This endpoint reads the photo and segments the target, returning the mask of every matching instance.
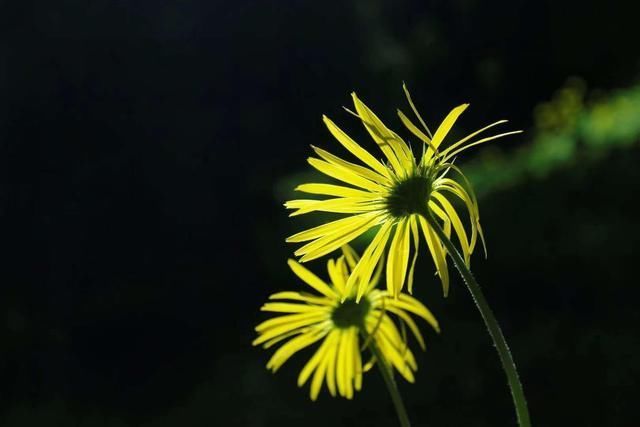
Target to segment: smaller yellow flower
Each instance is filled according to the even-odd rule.
[[[381,275],[382,268],[378,268],[360,301],[356,302],[356,287],[352,287],[348,294],[346,284],[351,272],[360,259],[350,246],[342,246],[343,255],[336,260],[329,259],[327,268],[331,283],[327,283],[291,258],[288,262],[290,267],[297,276],[321,295],[302,292],[281,292],[271,295],[269,299],[279,301],[265,303],[260,310],[282,314],[263,322],[255,328],[259,336],[252,343],[268,348],[281,341],[288,340],[273,354],[266,367],[275,372],[295,353],[317,342],[323,341],[298,375],[298,386],[303,386],[312,376],[310,394],[311,400],[316,400],[325,381],[331,396],[339,395],[351,399],[356,391],[361,389],[363,372],[369,370],[376,360],[372,360],[363,366],[361,352],[369,344],[367,339],[373,339],[388,364],[394,368],[409,382],[413,382],[417,364],[413,354],[408,347],[405,334],[400,331],[389,314],[394,314],[410,329],[423,350],[425,346],[424,340],[410,313],[422,318],[439,332],[438,323],[429,310],[421,303],[411,296],[401,293],[397,299],[376,287]],[[366,337],[361,348],[360,337]]]

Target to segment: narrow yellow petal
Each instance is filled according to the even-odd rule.
[[[410,235],[409,232],[409,219],[404,219],[397,224],[395,234],[390,247],[386,273],[387,283],[387,287],[393,295],[398,295],[403,287],[406,275],[409,252]]]
[[[295,188],[295,190],[311,194],[334,196],[341,197],[353,197],[360,198],[373,197],[370,192],[365,191],[344,186],[338,185],[319,183],[309,183],[307,184],[302,184]]]
[[[329,259],[327,263],[327,272],[332,284],[335,288],[340,296],[344,293],[345,279],[342,271],[338,261],[333,259]]]
[[[316,306],[305,304],[291,303],[272,302],[266,303],[261,307],[261,311],[274,312],[293,313],[312,312],[316,312],[327,309]]]
[[[360,391],[362,387],[362,379],[363,369],[361,355],[359,345],[359,336],[358,332],[356,332],[353,345],[354,346],[353,351],[354,356],[353,360],[354,378],[354,387],[356,391]]]
[[[514,131],[503,133],[489,137],[481,139],[472,143],[468,144],[450,152],[450,153],[443,157],[443,161],[445,162],[454,157],[461,152],[471,147],[479,145],[486,142],[510,135],[522,133],[519,129],[518,131]]]
[[[371,169],[346,161],[318,147],[312,145],[312,149],[323,159],[327,162],[351,171],[370,181],[383,185],[390,185],[392,182],[386,175],[382,175]]]
[[[278,335],[266,341],[262,345],[262,349],[268,349],[279,343],[292,337],[307,332],[308,328],[299,328],[290,332]]]
[[[384,259],[385,255],[384,251],[374,271],[373,275],[369,281],[369,284],[366,289],[365,294],[369,294],[374,288],[376,288],[382,276],[382,272],[384,268]]]
[[[328,348],[326,356],[326,362],[327,366],[326,375],[327,388],[332,396],[336,396],[336,360],[338,347],[337,342],[339,335],[339,330],[333,330],[327,340],[332,340]]]
[[[397,113],[405,127],[428,146],[430,148],[431,152],[435,151],[435,147],[433,146],[430,138],[426,135],[410,121],[410,120],[402,111],[398,109]]]
[[[386,167],[378,160],[366,150],[354,141],[333,122],[327,117],[323,115],[323,121],[333,136],[349,151],[355,156],[381,175],[387,178],[392,178],[387,167]]]
[[[338,213],[357,214],[375,211],[380,211],[384,205],[372,198],[335,198],[323,200],[294,200],[286,202],[285,205],[288,209],[299,209],[290,214],[291,217],[300,215],[316,211]]]
[[[405,175],[406,169],[411,166],[409,154],[410,150],[400,138],[386,127],[378,117],[360,100],[355,93],[352,93],[353,102],[359,117],[363,123],[368,132],[384,153],[391,165],[395,174],[401,177]]]
[[[438,333],[440,330],[438,322],[431,312],[418,300],[406,294],[401,294],[398,300],[390,298],[386,301],[389,307],[396,307],[400,309],[408,311],[422,318],[430,324]]]
[[[432,143],[434,147],[438,148],[452,127],[459,116],[465,111],[469,104],[463,104],[457,107],[456,107],[447,115],[438,128],[432,138]]]
[[[272,300],[285,299],[305,302],[318,305],[331,305],[333,301],[328,298],[300,292],[284,291],[285,292],[280,292],[270,295],[268,299]]]
[[[412,110],[418,119],[419,121],[426,131],[428,135],[432,135],[428,127],[415,106],[408,89],[405,83],[403,81],[403,90]]]
[[[293,243],[308,241],[316,239],[331,234],[343,232],[344,230],[356,228],[361,225],[371,220],[375,215],[366,212],[365,214],[353,215],[326,223],[298,233],[291,236],[286,239],[286,242]]]
[[[328,337],[327,337],[306,364],[305,364],[298,377],[297,384],[299,387],[303,386],[313,372],[319,364],[323,359],[329,347],[330,342]]]
[[[434,260],[438,274],[442,283],[444,296],[448,296],[449,282],[448,270],[446,264],[445,253],[439,240],[423,217],[419,217],[422,230],[430,252]]]
[[[493,127],[507,122],[507,120],[501,120],[496,122],[482,128],[470,134],[448,147],[440,153],[440,156],[445,157],[449,153],[466,142],[472,138],[485,131]]]
[[[471,252],[465,229],[457,213],[452,205],[444,196],[437,192],[433,192],[432,197],[437,200],[444,209],[450,220],[457,235],[466,264],[469,266]]]
[[[327,359],[322,359],[319,364],[315,371],[312,381],[310,391],[310,396],[312,401],[316,400],[320,392],[327,367]]]
[[[332,289],[322,280],[306,268],[299,263],[292,259],[288,259],[288,264],[292,271],[302,280],[310,286],[322,294],[330,298],[337,298],[337,293]]]
[[[452,186],[448,184],[443,185],[439,185],[432,191],[435,193],[446,191],[456,196],[466,205],[468,213],[470,217],[471,227],[471,237],[469,243],[469,248],[470,252],[473,252],[477,241],[479,220],[477,208],[472,198],[461,186]]]
[[[306,262],[320,257],[336,250],[354,239],[378,224],[380,218],[373,216],[349,229],[344,229],[339,232],[324,236],[312,242],[308,243],[294,252],[295,256],[302,256],[301,262]]]
[[[387,363],[390,363],[408,382],[413,383],[415,380],[412,372],[409,366],[405,361],[404,357],[398,353],[398,352],[389,341],[383,333],[378,333],[375,337],[376,342]]]
[[[346,293],[350,292],[357,281],[358,283],[358,302],[367,288],[368,282],[375,267],[382,254],[390,233],[392,225],[389,221],[385,221],[378,232],[365,251],[350,275],[346,285]],[[382,250],[377,249],[382,244]]]
[[[341,247],[346,260],[348,265],[351,270],[355,267],[360,258],[356,251],[349,245],[344,245]]]
[[[299,329],[319,322],[317,321],[319,320],[311,318],[312,319],[306,319],[295,322],[291,322],[275,327],[268,329],[252,342],[252,345],[259,345],[276,337],[293,332]]]
[[[346,390],[346,395],[347,399],[353,399],[353,383],[354,379],[353,362],[354,355],[353,354],[353,343],[357,338],[358,330],[354,326],[346,330],[346,338],[343,343],[344,345],[343,349],[344,355],[344,371]]]
[[[317,158],[308,158],[308,163],[313,167],[324,174],[348,184],[374,192],[382,192],[386,189],[381,185],[363,177],[352,170]]]
[[[270,328],[278,326],[285,323],[294,322],[305,319],[314,319],[314,322],[327,316],[322,310],[317,310],[319,311],[283,315],[272,318],[264,321],[254,328],[259,333],[264,331]]]
[[[417,258],[419,253],[419,243],[420,241],[416,215],[412,215],[410,218],[410,225],[413,238],[414,253],[409,271],[407,282],[408,282],[408,290],[411,294],[413,290],[414,274]]]
[[[385,322],[380,327],[377,337],[379,341],[384,342],[385,352],[396,368],[402,375],[410,381],[408,377],[413,378],[413,371],[417,371],[417,363],[413,354],[406,344],[393,322]]]
[[[428,205],[430,210],[439,218],[444,222],[442,227],[445,234],[449,240],[451,237],[451,231],[452,227],[450,218],[449,218],[444,210],[440,208],[441,207],[432,200],[429,200]]]
[[[397,328],[389,316],[385,314],[382,316],[382,320],[379,326],[379,331],[385,333],[390,343],[396,349],[401,353],[406,348],[406,344]]]
[[[344,372],[344,357],[345,349],[344,345],[346,337],[346,331],[342,329],[339,332],[339,339],[336,345],[337,347],[336,371],[337,387],[338,392],[340,396],[346,396],[346,384]]]
[[[396,315],[408,326],[411,331],[418,342],[423,351],[427,348],[423,337],[416,323],[406,312],[401,309],[390,304],[385,307],[387,311]]]
[[[320,393],[320,389],[322,388],[322,383],[325,378],[325,374],[329,365],[329,359],[325,356],[320,362],[311,382],[311,400],[315,401]],[[330,351],[332,352],[336,351],[335,347],[337,342],[338,336],[336,333],[337,332],[334,328],[331,341],[327,343],[328,348],[334,347]]]
[[[278,349],[267,363],[267,368],[275,372],[294,354],[304,348],[314,343],[323,338],[326,333],[326,330],[320,329],[315,329],[317,330],[310,331],[295,338],[289,341]]]

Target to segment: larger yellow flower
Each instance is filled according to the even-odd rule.
[[[386,273],[387,288],[392,295],[398,296],[406,281],[412,293],[413,273],[418,252],[421,230],[433,259],[446,296],[448,292],[449,280],[445,247],[425,219],[425,215],[432,213],[440,220],[449,238],[454,231],[467,266],[479,236],[484,244],[475,194],[461,171],[453,163],[456,155],[470,147],[520,131],[509,132],[473,140],[478,134],[507,121],[500,120],[470,134],[440,151],[440,146],[457,119],[469,105],[464,104],[452,109],[432,136],[412,101],[408,91],[404,86],[406,97],[423,131],[398,109],[398,114],[403,124],[420,142],[422,155],[418,160],[407,143],[388,127],[352,92],[355,110],[352,114],[359,118],[386,158],[385,162],[379,160],[354,141],[328,118],[323,116],[324,122],[333,136],[350,152],[361,161],[363,165],[348,162],[320,148],[312,147],[319,158],[309,157],[308,162],[320,172],[345,184],[312,183],[300,185],[297,190],[307,193],[332,197],[321,200],[302,199],[289,201],[284,206],[295,210],[291,216],[317,211],[350,214],[345,217],[296,234],[288,238],[286,242],[308,242],[294,253],[303,262],[313,260],[333,251],[374,227],[379,228],[346,284],[347,293],[358,282],[357,301],[366,293],[366,286],[389,243]],[[470,221],[470,237],[454,205],[453,198],[463,203]],[[410,247],[413,239],[414,254],[409,269]]]
[[[271,295],[269,299],[279,301],[265,303],[261,309],[269,312],[286,313],[263,322],[256,327],[259,337],[252,343],[267,348],[288,339],[273,355],[266,366],[275,373],[293,354],[319,341],[323,341],[299,374],[298,385],[302,387],[312,375],[310,394],[312,400],[316,399],[325,381],[331,396],[339,395],[349,399],[362,387],[362,374],[374,364],[375,359],[363,366],[360,347],[362,336],[372,339],[387,363],[394,367],[407,381],[413,382],[417,365],[413,354],[408,347],[405,336],[398,328],[389,314],[394,314],[410,329],[423,350],[425,346],[424,340],[410,313],[422,318],[439,332],[439,327],[435,318],[423,304],[406,294],[401,294],[398,299],[389,296],[387,292],[376,288],[382,269],[378,269],[372,280],[366,285],[362,300],[356,304],[354,291],[347,291],[346,286],[350,271],[358,263],[358,256],[350,247],[344,246],[341,258],[328,260],[327,268],[331,283],[327,283],[293,260],[289,260],[289,265],[293,272],[321,295],[302,292],[281,292]]]

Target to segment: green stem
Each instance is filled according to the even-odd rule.
[[[367,334],[366,329],[360,328],[364,336],[365,334],[365,341],[368,341],[368,346],[376,360],[376,364],[378,367],[389,392],[397,414],[399,421],[401,427],[410,427],[410,423],[404,403],[400,394],[391,369],[383,355],[376,344],[375,339]]]
[[[480,312],[491,337],[497,350],[501,363],[506,375],[514,403],[519,425],[522,427],[530,427],[531,423],[526,400],[516,367],[510,351],[500,327],[491,309],[488,304],[480,287],[458,251],[451,241],[446,235],[438,222],[428,209],[423,215],[444,245],[447,251],[461,275],[470,292],[475,303]]]

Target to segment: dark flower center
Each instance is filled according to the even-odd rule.
[[[355,299],[348,299],[335,308],[332,314],[332,320],[336,327],[341,328],[347,328],[351,326],[356,326],[360,327],[364,322],[365,317],[369,312],[371,305],[369,301],[366,298],[362,298],[358,304]]]
[[[404,217],[412,214],[424,212],[432,190],[432,181],[428,177],[421,175],[414,175],[396,184],[391,193],[387,198],[386,202],[389,213],[395,217]]]

